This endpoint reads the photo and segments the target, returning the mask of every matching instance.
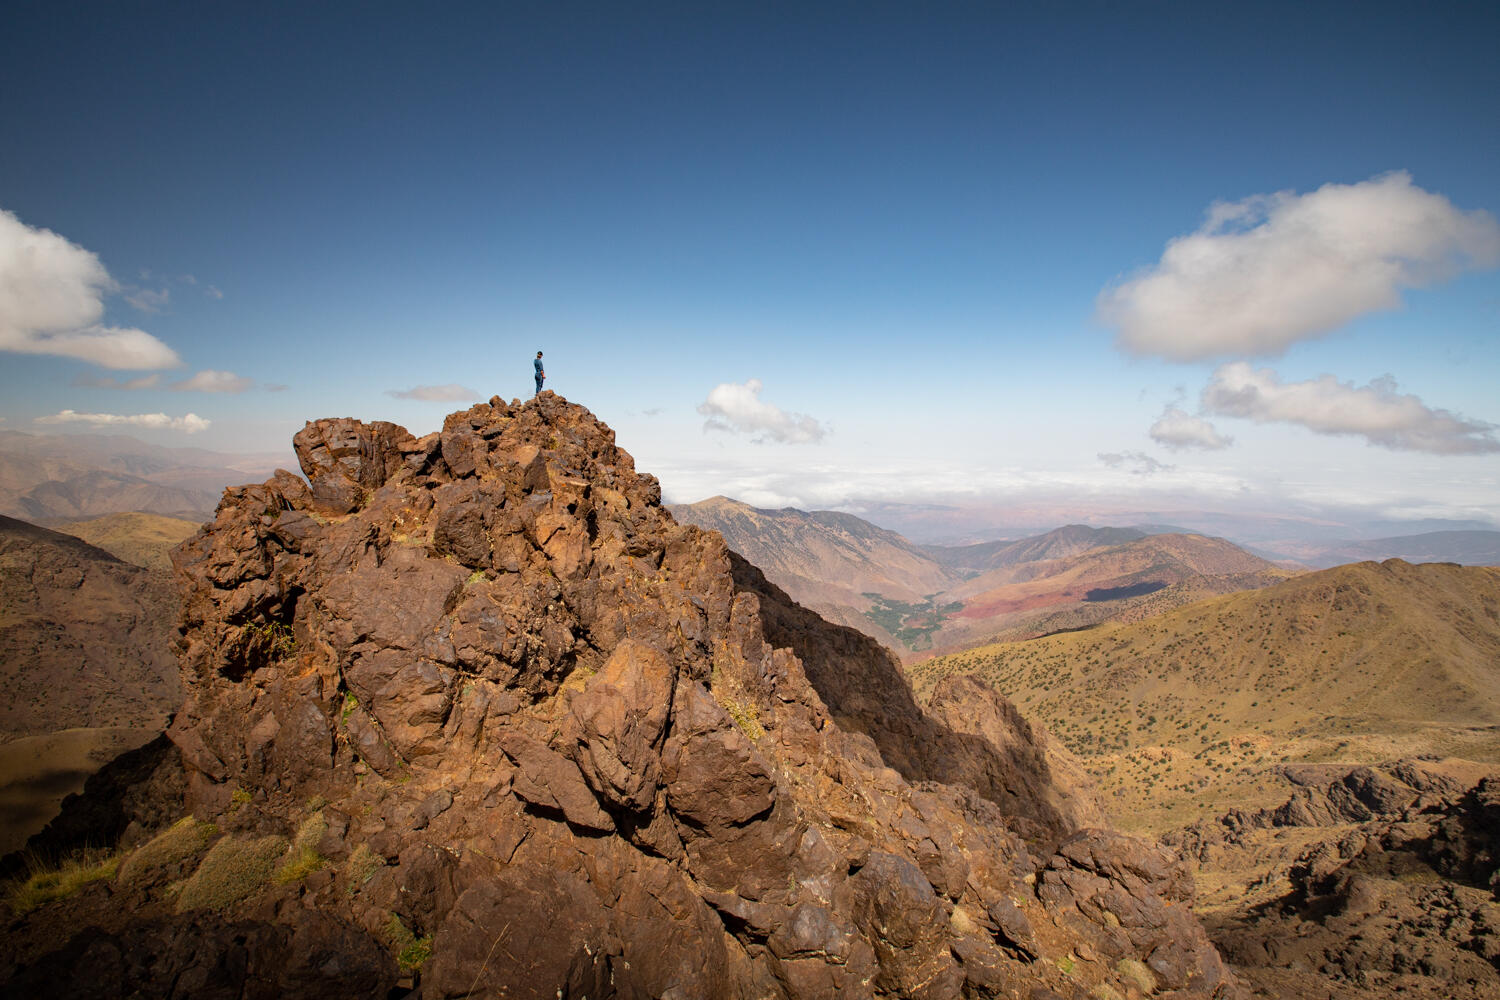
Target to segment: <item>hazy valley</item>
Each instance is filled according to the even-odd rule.
[[[866,632],[911,659],[1003,638],[1023,638],[1092,626],[1105,621],[1141,619],[1209,596],[1266,585],[1291,575],[1288,571],[1222,540],[1197,535],[1071,525],[1019,540],[950,547],[923,547],[851,515],[836,512],[766,511],[721,498],[671,508],[678,518],[722,533],[732,548],[746,556],[796,599],[832,620]]]

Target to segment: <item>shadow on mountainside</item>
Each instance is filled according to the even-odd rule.
[[[757,595],[768,640],[775,646],[789,647],[803,663],[808,679],[842,728],[871,738],[885,762],[909,781],[965,785],[1000,808],[1017,831],[1049,852],[1063,836],[1079,828],[1108,825],[1085,774],[1041,728],[1026,721],[1008,700],[989,686],[966,677],[950,679],[934,692],[929,714],[918,705],[895,655],[855,629],[834,625],[797,604],[745,559],[730,551],[731,569],[736,592]]]

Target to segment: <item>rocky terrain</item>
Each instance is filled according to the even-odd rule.
[[[1282,769],[1293,794],[1275,809],[1233,810],[1215,820],[1205,820],[1165,838],[1197,866],[1202,892],[1199,903],[1217,943],[1258,995],[1347,998],[1394,995],[1449,1000],[1480,1000],[1500,995],[1500,768],[1452,760],[1408,759],[1380,766],[1306,765]]]
[[[677,997],[1228,997],[1242,994],[1195,916],[1188,866],[1169,851],[1100,827],[1100,807],[1068,753],[983,682],[955,677],[919,708],[895,658],[868,638],[803,610],[710,532],[676,523],[660,504],[660,491],[588,411],[546,392],[524,405],[493,400],[449,417],[442,432],[418,439],[393,424],[330,419],[309,424],[294,441],[307,482],[288,473],[226,492],[212,524],[176,551],[185,698],[164,744],[118,767],[69,810],[104,809],[121,838],[111,854],[73,872],[68,893],[38,878],[15,892],[0,968],[3,996],[320,997]],[[67,810],[52,830],[60,847],[79,825]]]

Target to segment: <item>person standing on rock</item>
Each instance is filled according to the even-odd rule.
[[[538,394],[542,391],[545,378],[545,374],[543,366],[543,352],[539,350],[534,361],[535,385],[535,392]]]

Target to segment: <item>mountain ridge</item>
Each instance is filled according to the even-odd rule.
[[[912,659],[1006,635],[1085,627],[1111,619],[1136,617],[1232,590],[1258,586],[1283,578],[1286,571],[1221,540],[1071,524],[1032,538],[950,548],[919,547],[899,536],[846,513],[759,509],[720,496],[699,504],[673,506],[674,516],[722,533],[731,547],[751,560],[796,599],[831,619],[862,631]]]

